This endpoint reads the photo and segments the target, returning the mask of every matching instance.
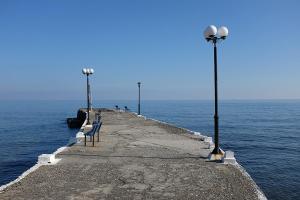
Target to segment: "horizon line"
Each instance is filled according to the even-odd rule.
[[[252,98],[246,99],[248,98],[229,99],[225,98],[227,99],[219,99],[219,101],[256,101],[280,100],[300,100],[300,98]],[[86,99],[0,99],[0,101],[86,101]],[[214,99],[141,99],[141,101],[214,101]],[[93,102],[94,101],[138,101],[138,99],[95,99],[91,101]]]

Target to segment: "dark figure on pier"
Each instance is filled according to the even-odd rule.
[[[116,110],[117,110],[121,109],[117,106],[119,105],[115,105]]]
[[[125,111],[129,111],[130,110],[127,106],[123,107],[125,108]]]

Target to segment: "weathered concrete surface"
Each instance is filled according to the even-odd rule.
[[[209,151],[204,143],[193,137],[183,130],[150,120],[145,120],[129,113],[109,112],[102,112],[103,125],[101,129],[100,143],[95,143],[97,147],[92,147],[90,142],[86,148],[80,143],[59,154],[62,159],[57,165],[41,167],[16,184],[12,185],[0,194],[0,200],[11,199],[181,199],[239,199],[257,199],[256,191],[249,179],[242,175],[240,171],[231,166],[210,162],[205,159],[208,155]]]

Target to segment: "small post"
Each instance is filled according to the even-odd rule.
[[[136,83],[138,84],[138,88],[139,92],[138,97],[138,115],[140,115],[140,90],[141,82]]]

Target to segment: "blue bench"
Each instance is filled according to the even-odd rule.
[[[90,138],[90,142],[93,142],[93,146],[94,146],[94,142],[95,138],[94,137],[97,132],[98,138],[97,142],[98,141],[99,143],[99,135],[100,129],[102,125],[102,122],[100,121],[95,121],[93,124],[92,129],[86,133],[84,134],[85,138],[85,147],[86,145],[86,137],[89,136]]]

